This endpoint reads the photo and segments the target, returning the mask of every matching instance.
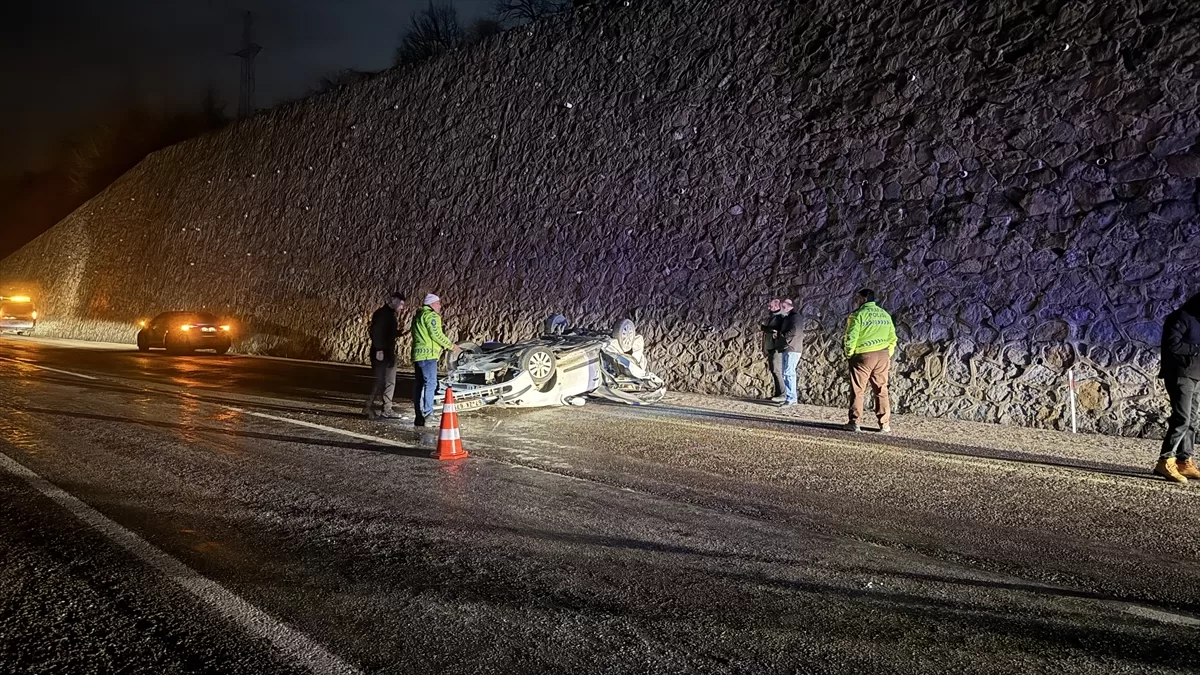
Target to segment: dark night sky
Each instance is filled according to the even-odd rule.
[[[241,13],[248,10],[255,13],[255,40],[265,48],[257,60],[257,103],[260,108],[306,93],[325,75],[347,68],[376,71],[390,66],[394,48],[413,10],[427,5],[426,0],[28,0],[0,3],[0,59],[6,84],[5,105],[0,106],[0,175],[45,167],[51,148],[65,135],[133,94],[150,102],[198,104],[211,82],[232,115],[237,109],[240,62],[230,54],[239,48],[242,26]],[[491,0],[455,0],[463,25],[488,12]]]

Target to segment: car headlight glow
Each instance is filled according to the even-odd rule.
[[[221,325],[220,327],[222,331],[228,332],[232,329],[230,325]]]
[[[189,324],[185,324],[179,327],[183,331],[189,331],[193,326]]]

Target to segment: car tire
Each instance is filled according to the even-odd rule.
[[[137,347],[140,352],[148,352],[150,349],[149,345],[143,332],[139,331],[136,338]]]
[[[459,343],[459,350],[456,352],[452,352],[448,358],[448,369],[452,371],[457,368],[460,361],[464,356],[473,355],[479,351],[479,347],[476,343],[470,342]]]
[[[214,353],[219,356],[225,355],[229,350],[231,346],[227,345],[216,349]]]
[[[526,349],[519,357],[519,368],[529,374],[534,384],[540,389],[553,380],[557,369],[556,357],[552,351],[545,347],[536,346]]]

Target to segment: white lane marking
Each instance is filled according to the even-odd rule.
[[[261,418],[284,422],[377,443],[407,449],[412,449],[412,445],[407,445],[387,438],[354,432],[339,428],[301,420],[268,414],[222,404],[215,404],[233,411]],[[516,462],[506,461],[497,457],[489,457],[485,459],[516,468],[554,476],[558,478],[593,484],[608,488],[617,487],[622,490],[652,497],[658,497],[653,493],[640,491],[607,483],[593,479],[549,470]]]
[[[336,366],[370,370],[371,366],[362,364],[342,362],[299,359],[294,358],[252,354],[238,354],[236,353],[232,355],[242,358],[249,358],[305,363],[329,366]]]
[[[362,675],[361,671],[338,658],[304,635],[288,627],[217,583],[203,576],[180,561],[159,549],[0,451],[0,467],[21,478],[33,488],[146,563],[214,609],[220,614],[252,634],[266,639],[280,652],[298,664],[319,675]]]
[[[26,336],[14,336],[6,335],[2,338],[15,341],[54,345],[67,346],[79,349],[136,352],[136,346],[132,343],[115,343],[64,338],[57,338]],[[244,354],[233,352],[229,356],[240,358],[249,358],[296,362],[330,366],[339,366],[370,370],[370,366],[365,364],[330,361],[311,360],[253,354]]]
[[[1200,620],[1194,617],[1135,604],[1131,603],[1118,603],[1125,605],[1124,609],[1127,613],[1161,622],[1187,626],[1192,627],[1200,626]]]
[[[262,418],[286,422],[297,425],[378,443],[407,449],[411,446],[377,436],[362,434],[316,423],[258,412],[228,405],[218,404],[223,407],[240,413]]]
[[[99,378],[89,375],[54,368],[40,365],[23,359],[12,358],[8,357],[0,357],[0,360],[5,360],[18,363],[39,369],[73,376],[80,378],[91,380],[98,380]]]

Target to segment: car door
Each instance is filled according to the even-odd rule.
[[[165,347],[164,341],[165,329],[169,322],[169,317],[165,315],[159,315],[152,320],[148,328],[149,337],[148,344],[157,347]]]

